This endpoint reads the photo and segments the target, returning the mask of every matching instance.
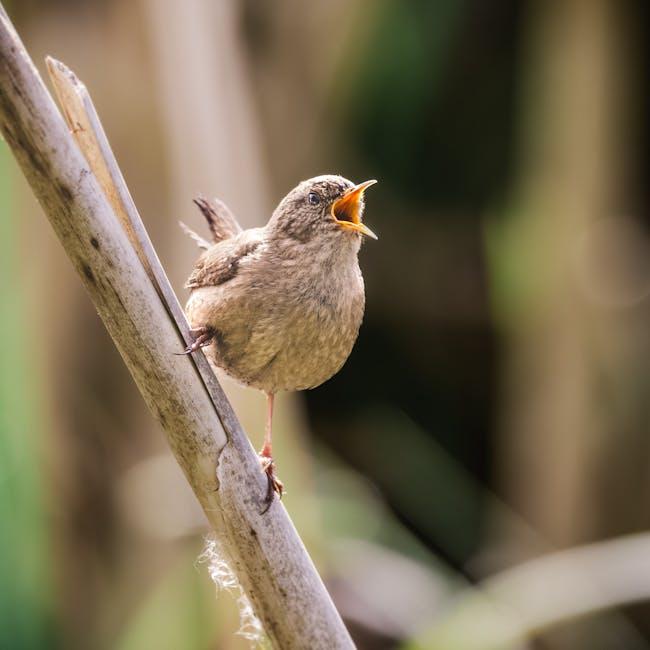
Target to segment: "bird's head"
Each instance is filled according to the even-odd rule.
[[[323,175],[302,182],[285,196],[276,209],[269,223],[273,231],[304,243],[313,240],[345,238],[359,241],[363,235],[374,239],[378,237],[362,222],[365,190],[377,181],[371,180],[356,185],[343,177],[334,175]]]

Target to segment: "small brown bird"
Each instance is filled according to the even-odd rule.
[[[204,250],[186,284],[192,292],[185,309],[192,329],[193,343],[184,350],[188,354],[207,346],[206,354],[213,363],[244,384],[266,392],[268,408],[264,444],[260,452],[262,467],[268,478],[267,510],[276,491],[282,497],[283,485],[275,475],[272,451],[272,420],[274,395],[279,391],[302,390],[317,387],[338,372],[348,357],[356,340],[364,311],[364,284],[358,261],[358,253],[363,235],[377,239],[374,233],[362,223],[365,190],[377,181],[372,180],[356,185],[341,176],[325,175],[303,181],[281,201],[265,227],[242,230],[233,215],[222,202],[209,203],[202,198],[195,201],[208,222],[214,243],[208,243],[183,225],[184,229]]]

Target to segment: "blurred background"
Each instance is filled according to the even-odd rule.
[[[321,388],[279,398],[275,440],[278,470],[287,487],[285,502],[360,649],[650,649],[650,364],[650,265],[648,165],[647,2],[643,0],[330,0],[258,2],[251,0],[5,0],[4,4],[41,72],[46,53],[65,61],[88,86],[137,205],[181,301],[188,295],[182,286],[198,250],[178,229],[178,219],[207,232],[190,199],[199,194],[223,198],[245,226],[262,225],[280,198],[302,179],[328,172],[381,182],[367,194],[366,222],[381,236],[361,249],[368,307],[358,343],[343,371]],[[4,143],[0,143],[0,616],[0,648],[239,649],[252,645],[240,635],[236,599],[216,590],[200,557],[207,531],[202,514],[117,353]],[[264,397],[225,380],[225,387],[256,447],[262,442]]]

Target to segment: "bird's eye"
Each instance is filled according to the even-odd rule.
[[[310,192],[308,196],[308,200],[311,205],[318,205],[320,202],[320,197],[317,193],[313,192]]]

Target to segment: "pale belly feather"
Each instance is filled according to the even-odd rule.
[[[193,327],[207,324],[215,330],[215,342],[203,350],[210,360],[240,382],[269,393],[298,390],[316,387],[338,372],[347,359],[356,340],[364,311],[364,293],[363,282],[358,268],[352,277],[344,278],[346,291],[341,291],[336,282],[289,287],[283,292],[273,292],[251,289],[245,292],[233,292],[231,287],[204,287],[193,292],[186,309]],[[269,295],[274,295],[276,300],[270,301]]]

